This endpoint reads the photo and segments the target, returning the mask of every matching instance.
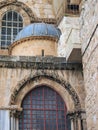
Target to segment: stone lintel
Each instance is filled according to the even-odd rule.
[[[19,68],[34,69],[41,69],[45,70],[43,69],[54,70],[82,70],[82,65],[81,63],[71,62],[67,62],[65,58],[64,57],[60,57],[44,56],[46,57],[40,56],[35,56],[37,57],[31,56],[26,57],[28,56],[0,56],[0,68]]]

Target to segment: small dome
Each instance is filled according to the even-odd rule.
[[[35,23],[31,24],[21,30],[16,37],[15,41],[17,41],[27,37],[34,36],[45,36],[54,37],[58,39],[59,39],[59,38],[61,34],[61,33],[60,29],[59,29],[53,25],[52,24],[40,23]]]

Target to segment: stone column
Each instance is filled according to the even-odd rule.
[[[85,130],[87,129],[82,129],[81,120],[81,111],[76,111],[78,112],[71,112],[67,114],[67,115],[71,122],[71,130]],[[86,127],[85,126],[85,128],[86,128]]]
[[[86,117],[86,113],[81,113],[81,122],[82,130],[87,130],[87,126]]]
[[[8,110],[0,110],[0,130],[10,130],[10,111]]]
[[[11,115],[10,120],[10,129],[13,130],[13,117]]]
[[[78,130],[82,130],[81,125],[81,118],[78,118]]]
[[[15,111],[11,111],[10,113],[10,117],[11,123],[9,124],[11,124],[10,128],[12,129],[10,130],[14,130],[14,115]]]
[[[75,130],[79,130],[78,127],[78,116],[76,114],[75,119]]]
[[[16,120],[16,130],[19,130],[19,122],[17,117]]]
[[[16,119],[14,115],[13,120],[13,127],[14,125],[13,130],[16,130]]]
[[[17,115],[16,112],[16,110],[12,110],[10,113],[11,126],[11,130],[18,130],[18,119],[16,115]]]
[[[73,112],[69,112],[67,115],[67,120],[70,120],[71,130],[76,130],[76,120],[75,116]]]
[[[86,119],[82,119],[82,130],[87,130],[87,126]]]
[[[71,118],[71,130],[75,130],[74,127],[74,120],[75,119]]]
[[[15,116],[15,127],[16,129],[14,130],[19,130],[19,117],[22,111],[22,108],[20,111],[16,111]]]
[[[76,130],[78,130],[78,124],[77,120],[78,122],[77,118],[76,113],[72,113],[72,118],[73,128],[71,129]]]
[[[75,130],[82,130],[81,125],[81,112],[79,111],[78,110],[75,114]]]

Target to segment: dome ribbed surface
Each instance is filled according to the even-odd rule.
[[[45,36],[54,37],[58,39],[59,39],[59,38],[61,34],[61,32],[58,28],[51,24],[41,23],[34,23],[32,24],[31,24],[27,26],[20,31],[16,37],[15,41],[21,40],[21,39],[32,36]]]

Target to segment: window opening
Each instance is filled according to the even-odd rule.
[[[74,14],[75,15],[79,14],[79,5],[81,1],[82,0],[80,0],[79,4],[72,4],[70,0],[67,0],[67,6],[66,13],[70,14]]]
[[[35,89],[28,93],[26,97],[24,99],[22,105],[23,110],[19,118],[19,130],[69,130],[66,127],[66,107],[64,102],[58,93],[53,90],[52,89],[45,86],[42,86]]]
[[[14,11],[9,11],[5,13],[2,19],[1,28],[1,38],[0,39],[1,49],[7,49],[10,44],[14,42],[12,41],[14,41],[16,36],[21,29],[22,31],[23,25],[23,20],[19,13],[18,13]]]

